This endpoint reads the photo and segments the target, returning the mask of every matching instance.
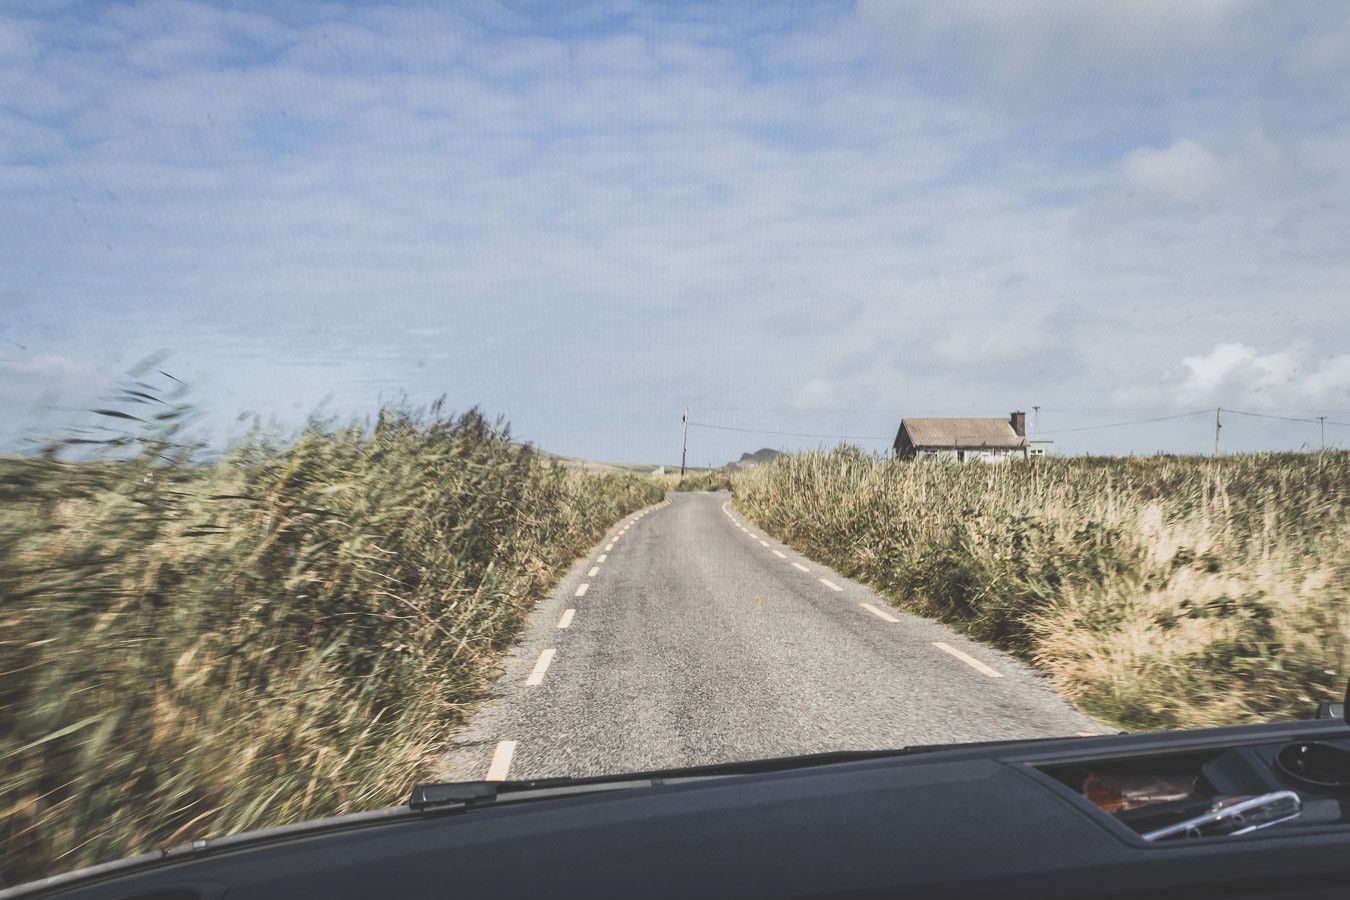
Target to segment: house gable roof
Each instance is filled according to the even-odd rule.
[[[1027,447],[1027,438],[1016,434],[1007,418],[907,418],[901,421],[900,432],[907,436],[910,444],[917,449],[983,448],[1000,449],[1021,449]],[[900,444],[900,434],[895,443]]]

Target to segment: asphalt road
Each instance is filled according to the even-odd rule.
[[[508,656],[491,697],[453,738],[443,764],[445,780],[581,776],[840,750],[880,749],[919,744],[1106,733],[1110,730],[1079,713],[1027,666],[931,621],[903,614],[871,592],[773,540],[736,511],[727,493],[678,494],[619,523],[532,614],[519,643]]]

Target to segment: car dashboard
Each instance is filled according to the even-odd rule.
[[[125,898],[435,897],[572,896],[600,897],[1071,896],[1345,896],[1350,887],[1350,767],[1350,727],[1338,719],[1172,733],[1037,740],[771,764],[744,774],[717,767],[579,781],[452,785],[424,790],[410,807],[194,843],[157,855],[0,892],[0,897]]]

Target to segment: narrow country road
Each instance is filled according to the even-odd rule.
[[[933,622],[900,613],[871,591],[782,546],[741,517],[726,493],[680,494],[620,522],[533,613],[489,700],[453,738],[444,762],[446,780],[582,776],[841,750],[890,748],[918,744],[1106,733],[1108,729],[1076,711],[1027,666]]]

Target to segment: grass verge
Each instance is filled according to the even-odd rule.
[[[660,486],[647,478],[573,473],[511,442],[505,429],[472,412],[458,417],[387,407],[373,424],[334,429],[317,423],[284,444],[255,435],[214,463],[200,464],[174,440],[175,407],[141,390],[152,413],[101,412],[138,430],[98,441],[122,452],[120,462],[62,462],[56,448],[44,457],[0,460],[0,870],[10,884],[184,840],[388,805],[404,799],[413,781],[430,776],[447,732],[480,690],[531,607],[616,519],[662,498]]]
[[[1309,716],[1316,700],[1340,698],[1350,666],[1350,453],[1258,454],[1220,458],[1052,459],[1006,465],[943,465],[868,458],[847,450],[791,456],[735,475],[736,506],[760,526],[803,552],[875,588],[901,608],[940,620],[1031,662],[1083,710],[1131,729],[1194,727]]]

